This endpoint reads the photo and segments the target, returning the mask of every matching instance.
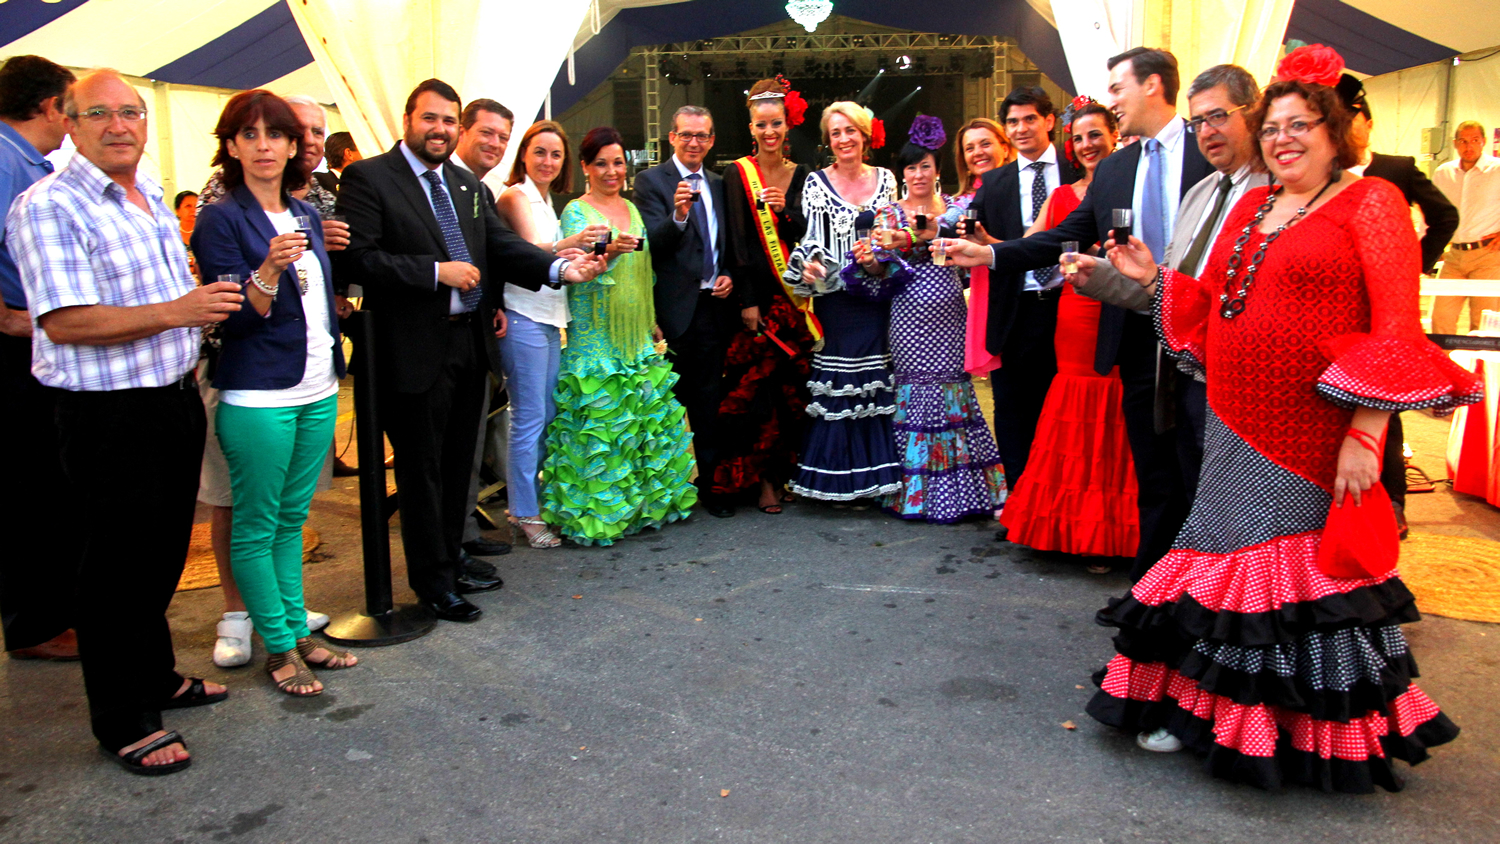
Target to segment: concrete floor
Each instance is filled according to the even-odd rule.
[[[1090,674],[1112,654],[1107,631],[1092,624],[1093,612],[1129,586],[1123,575],[1090,576],[1078,560],[993,542],[991,529],[975,524],[943,527],[902,523],[871,512],[798,503],[776,518],[745,508],[733,519],[694,518],[608,548],[525,549],[495,559],[507,581],[504,590],[476,597],[487,616],[473,626],[441,623],[430,636],[400,646],[360,651],[361,666],[324,676],[328,693],[295,701],[273,691],[262,673],[263,649],[247,669],[216,670],[209,659],[221,597],[218,589],[180,593],[170,609],[181,670],[231,685],[232,697],[217,706],[168,714],[167,725],[188,737],[195,760],[190,772],[160,779],[133,778],[100,758],[90,737],[77,665],[0,662],[0,842],[975,842],[1490,842],[1500,838],[1500,627],[1431,617],[1407,629],[1429,693],[1465,731],[1410,774],[1403,793],[1333,797],[1300,789],[1271,794],[1210,779],[1191,755],[1155,756],[1086,717]],[[311,606],[335,614],[362,605],[354,479],[343,479],[315,501],[312,519],[332,557],[306,569]],[[1411,499],[1416,528],[1500,538],[1495,509],[1441,492]],[[1421,465],[1440,478],[1443,424],[1420,417],[1408,423]],[[396,539],[398,594],[407,597]]]

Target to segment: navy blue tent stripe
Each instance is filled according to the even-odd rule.
[[[237,89],[248,89],[261,86],[312,62],[313,58],[285,2],[280,2],[212,41],[147,75],[160,81]]]
[[[1456,50],[1420,37],[1338,0],[1297,0],[1290,17],[1286,38],[1331,46],[1343,56],[1347,67],[1365,74],[1376,75],[1443,60],[1457,54]]]
[[[623,10],[574,56],[577,85],[568,85],[565,64],[560,70],[552,86],[554,115],[566,110],[608,77],[633,47],[718,37],[766,26],[786,19],[785,0],[737,0],[733,3],[698,0],[685,3]],[[954,3],[922,4],[894,4],[884,0],[839,0],[834,9],[838,14],[874,24],[922,32],[965,35],[1009,35],[1016,39],[1021,49],[1049,78],[1071,92],[1073,85],[1058,32],[1024,0],[982,4]]]
[[[0,11],[0,45],[8,44],[48,24],[83,4],[88,0],[64,0],[54,3],[45,3],[40,0],[28,0],[24,2],[8,2]],[[14,52],[0,47],[0,56],[9,56]]]

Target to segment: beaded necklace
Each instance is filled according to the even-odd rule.
[[[1225,319],[1232,319],[1245,310],[1248,296],[1256,274],[1269,248],[1286,230],[1306,216],[1311,206],[1326,192],[1329,187],[1341,178],[1342,173],[1336,173],[1321,189],[1286,222],[1280,225],[1266,236],[1246,267],[1238,290],[1232,299],[1227,291],[1220,294],[1221,307],[1220,314]],[[1272,191],[1235,242],[1226,271],[1226,288],[1232,286],[1242,264],[1244,248],[1249,242],[1253,233],[1274,207],[1277,198],[1284,190],[1284,184]]]

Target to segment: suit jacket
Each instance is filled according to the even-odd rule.
[[[395,147],[385,153],[352,163],[343,172],[337,207],[350,226],[350,246],[334,256],[334,269],[341,282],[363,284],[365,308],[375,312],[373,342],[378,378],[401,392],[424,392],[435,382],[454,334],[446,324],[452,288],[436,283],[435,264],[452,260],[425,190],[400,149]],[[447,162],[441,169],[473,264],[480,270],[483,296],[478,327],[493,371],[501,371],[490,324],[496,311],[503,308],[504,281],[535,291],[545,282],[556,257],[519,237],[501,221],[493,204],[473,173]]]
[[[340,181],[340,177],[336,174],[330,171],[314,171],[311,175],[318,183],[322,187],[332,193],[337,194],[339,189]]]
[[[221,325],[222,348],[213,383],[219,389],[263,390],[291,388],[302,380],[308,355],[307,330],[300,286],[292,266],[280,275],[278,291],[268,314],[264,317],[248,304],[230,315]],[[278,235],[259,202],[243,183],[218,201],[202,208],[190,242],[204,280],[230,273],[247,278],[266,261],[270,240]],[[323,241],[321,220],[314,206],[288,196],[289,211],[295,216],[311,217],[310,252],[321,265],[334,364],[339,378],[346,373],[334,300],[333,275]]]
[[[1423,272],[1431,272],[1459,224],[1459,212],[1416,165],[1413,157],[1372,153],[1372,160],[1365,170],[1364,176],[1384,179],[1395,185],[1401,192],[1409,205],[1415,203],[1421,210],[1428,228],[1421,240],[1422,264]]]
[[[709,245],[709,235],[691,213],[686,225],[680,229],[673,220],[674,210],[672,198],[682,178],[673,159],[669,159],[639,173],[634,183],[634,200],[646,228],[655,280],[654,301],[658,324],[667,340],[671,341],[681,336],[690,326],[698,302],[705,248]],[[716,273],[724,274],[729,253],[724,243],[728,233],[724,184],[721,176],[705,167],[701,169],[711,193],[720,241],[720,265]]]
[[[1173,268],[1181,261],[1197,236],[1199,223],[1212,204],[1219,183],[1220,173],[1215,170],[1195,185],[1181,199],[1172,237],[1165,250],[1164,263]],[[1151,297],[1141,285],[1118,271],[1106,260],[1101,260],[1087,282],[1078,288],[1081,293],[1104,303],[1128,310],[1140,311],[1151,307]],[[1247,176],[1247,189],[1269,185],[1269,174],[1253,172]],[[1230,209],[1226,209],[1224,215],[1226,219]]]
[[[1026,227],[1022,219],[1019,174],[1021,158],[983,175],[971,207],[979,208],[980,222],[991,235],[1002,240],[1012,240],[1024,237]],[[986,346],[992,354],[1000,355],[1012,326],[1020,294],[1024,288],[1026,271],[1015,271],[998,263],[990,281],[990,299],[986,332]],[[1056,147],[1056,154],[1060,185],[1071,184],[1083,175],[1068,161],[1061,148]]]
[[[1132,207],[1136,176],[1142,145],[1134,143],[1100,161],[1088,192],[1079,206],[1058,226],[1023,238],[994,245],[996,268],[1012,272],[1054,265],[1061,253],[1061,243],[1068,241],[1090,244],[1107,240],[1112,226],[1112,209]],[[1127,310],[1106,304],[1101,310],[1095,365],[1096,371],[1107,375],[1116,364]],[[1194,133],[1185,131],[1182,140],[1181,197],[1215,169],[1202,157]],[[991,284],[991,320],[996,307],[997,285]],[[990,336],[987,343],[994,352],[994,338]]]

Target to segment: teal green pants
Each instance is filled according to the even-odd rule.
[[[231,543],[231,566],[236,583],[255,626],[270,653],[282,653],[294,649],[296,640],[308,636],[302,584],[303,530],[318,478],[336,428],[337,395],[306,405],[282,408],[253,408],[220,403],[216,418],[216,430],[229,470],[234,510]]]

